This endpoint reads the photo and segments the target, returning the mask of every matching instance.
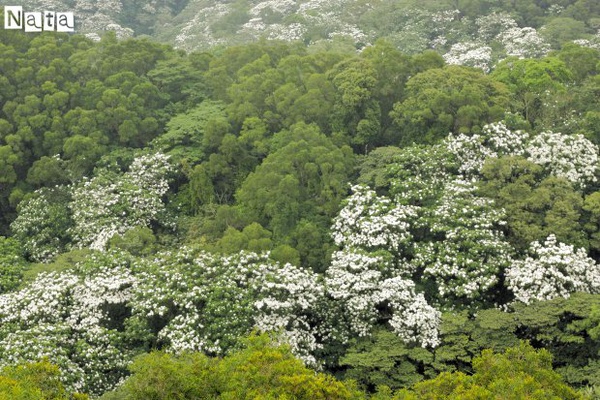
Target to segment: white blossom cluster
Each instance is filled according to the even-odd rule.
[[[61,220],[66,224],[69,216],[64,211],[62,204],[56,204],[50,201],[48,189],[39,189],[34,192],[33,196],[19,204],[18,211],[18,215],[11,225],[11,229],[14,235],[22,244],[25,251],[33,261],[40,262],[45,262],[50,260],[64,249],[59,236],[55,232],[56,227],[52,224]],[[56,190],[64,190],[61,188],[56,188]]]
[[[504,46],[508,56],[514,56],[520,58],[537,58],[545,56],[550,51],[551,47],[538,33],[535,28],[529,27],[520,28],[518,27],[513,27],[501,33],[497,38]]]
[[[573,246],[558,242],[554,235],[550,235],[543,244],[536,242],[531,243],[530,254],[525,260],[516,260],[506,272],[506,284],[514,293],[516,300],[526,303],[536,300],[548,300],[558,297],[568,298],[572,292],[600,293],[600,266],[592,259],[587,256],[585,249],[581,248],[575,250]]]
[[[568,180],[584,188],[588,184],[597,181],[598,155],[599,150],[597,146],[581,135],[565,135],[560,133],[548,132],[543,132],[533,138],[529,143],[526,149],[528,156],[528,160],[545,167],[550,173]]]
[[[326,284],[328,293],[332,298],[343,305],[341,314],[347,321],[350,332],[360,336],[368,336],[378,316],[376,305],[377,300],[376,294],[385,275],[382,270],[389,269],[389,261],[380,256],[373,255],[355,250],[344,250],[333,253],[331,263],[326,273]],[[344,340],[348,339],[349,335],[345,335]]]
[[[550,46],[538,33],[533,27],[519,27],[517,23],[509,14],[503,12],[493,13],[476,18],[474,22],[476,29],[471,37],[460,40],[453,39],[450,43],[454,42],[450,48],[444,55],[445,62],[452,64],[469,66],[479,68],[489,73],[497,62],[508,56],[512,56],[520,58],[536,58],[545,56],[550,50]],[[431,41],[430,47],[438,49],[448,44],[450,32],[446,29],[437,37]],[[467,30],[466,25],[470,21],[463,17],[462,22],[465,30]]]
[[[140,226],[149,226],[152,221],[167,223],[165,216],[165,205],[162,198],[168,190],[168,178],[172,168],[168,161],[168,157],[160,153],[139,157],[134,160],[127,173],[121,174],[110,171],[103,171],[99,173],[92,179],[85,179],[73,189],[72,200],[70,207],[74,224],[72,231],[73,240],[80,247],[87,247],[98,250],[104,250],[111,237],[116,234],[122,234],[132,228]]]
[[[382,282],[380,294],[380,298],[389,301],[389,304],[394,311],[389,323],[395,333],[407,343],[418,343],[423,347],[436,347],[441,343],[438,334],[441,318],[441,312],[429,305],[422,293],[414,293],[414,283],[409,280],[396,277]]]
[[[413,8],[404,11],[402,16],[403,20],[399,31],[395,34],[390,35],[389,38],[393,41],[399,42],[400,49],[408,53],[414,53],[426,50],[428,48],[439,50],[441,52],[448,52],[448,46],[469,39],[463,34],[462,30],[466,27],[465,22],[468,18],[461,18],[459,9],[446,10],[430,13],[418,8]]]
[[[249,14],[257,18],[264,9],[270,9],[274,11],[282,14],[287,15],[296,10],[297,6],[297,1],[293,0],[269,0],[260,2],[250,9]]]
[[[344,19],[342,15],[349,6],[354,2],[347,0],[309,0],[299,5],[297,13],[306,22],[306,26],[315,29],[321,28],[326,34],[325,40],[330,40],[336,36],[349,37],[356,43],[366,43],[368,40],[367,34],[362,31],[356,24]]]
[[[427,226],[438,240],[420,242],[415,245],[415,263],[424,269],[423,275],[434,280],[441,298],[465,298],[476,299],[484,296],[498,281],[498,274],[511,263],[511,248],[498,228],[504,224],[504,210],[497,210],[491,199],[480,197],[475,194],[476,186],[474,181],[455,180],[447,184],[442,196],[437,205],[429,211]]]
[[[304,39],[308,31],[315,31],[324,36],[320,40],[329,41],[338,36],[348,37],[356,43],[366,44],[369,40],[368,35],[362,31],[358,24],[358,15],[349,18],[345,15],[348,11],[349,6],[356,6],[355,2],[344,0],[327,1],[321,0],[305,0],[301,1],[285,0],[267,0],[251,2],[247,11],[248,21],[230,32],[229,37],[219,37],[212,29],[214,23],[232,11],[231,4],[222,3],[201,7],[194,17],[187,23],[179,28],[179,32],[175,38],[175,47],[190,51],[209,48],[217,45],[235,42],[240,43],[263,38],[291,41]],[[278,13],[278,19],[275,23],[267,21],[263,17],[269,13]],[[295,14],[294,22],[286,22],[286,18]]]
[[[331,264],[326,273],[326,285],[328,294],[337,302],[341,317],[348,325],[346,333],[337,329],[338,340],[345,342],[350,336],[368,336],[376,322],[382,319],[380,308],[387,307],[391,313],[388,322],[394,331],[406,342],[418,343],[424,347],[429,346],[436,347],[439,343],[437,327],[440,321],[440,313],[428,304],[422,294],[416,293],[414,282],[404,276],[413,269],[406,264],[399,268],[392,267],[391,262],[381,255],[365,253],[355,249],[344,249],[333,254]]]
[[[447,64],[456,65],[461,65],[473,67],[481,69],[486,73],[490,72],[492,57],[492,51],[491,47],[479,42],[461,42],[453,45],[447,53],[443,55],[443,57]]]
[[[259,300],[255,301],[254,306],[259,310],[255,320],[255,327],[262,331],[269,332],[282,332],[283,340],[291,346],[292,351],[308,365],[318,366],[319,362],[314,356],[314,351],[322,347],[315,335],[319,330],[316,324],[320,319],[315,314],[316,305],[324,298],[325,290],[317,275],[308,270],[296,267],[288,263],[273,271],[269,272],[261,278],[262,282],[257,289],[259,293]]]
[[[458,18],[460,14],[460,10],[456,9],[452,10],[447,10],[441,11],[434,13],[431,17],[432,22],[438,25],[441,24],[447,24],[453,21]]]
[[[431,146],[413,146],[403,149],[402,157],[397,158],[395,163],[388,167],[390,176],[394,177],[391,183],[391,191],[395,196],[395,200],[401,204],[414,205],[421,205],[437,199],[447,182],[455,177],[458,161],[455,156],[450,152],[445,144],[441,143]]]
[[[365,44],[369,42],[369,36],[362,31],[358,26],[350,24],[344,24],[338,29],[330,34],[328,38],[342,37],[346,37],[352,39],[354,43],[358,43]]]
[[[272,24],[268,29],[268,39],[273,40],[281,40],[290,41],[301,40],[307,32],[306,26],[297,22],[295,22],[288,25],[278,24]]]
[[[314,316],[316,305],[324,295],[324,289],[314,273],[287,264],[282,266],[269,260],[267,254],[243,253],[222,257],[204,253],[193,257],[185,254],[189,251],[183,248],[179,254],[163,254],[155,259],[150,267],[146,266],[140,276],[132,304],[133,317],[138,323],[140,337],[152,330],[151,321],[158,320],[165,321],[157,333],[158,339],[164,343],[170,351],[178,353],[185,351],[201,351],[212,354],[223,354],[237,345],[240,338],[248,334],[253,327],[266,331],[278,331],[287,340],[295,354],[309,364],[314,365],[318,363],[313,354],[320,346],[314,335],[319,318]]]
[[[474,177],[479,175],[487,158],[506,156],[526,156],[528,160],[545,167],[549,173],[562,177],[582,187],[597,180],[598,147],[582,135],[567,135],[551,132],[543,132],[530,139],[527,133],[520,131],[512,131],[500,122],[486,125],[483,129],[482,133],[469,136],[463,134],[455,135],[451,133],[444,141],[444,146],[457,158],[459,165],[458,171],[465,177]]]
[[[125,374],[132,355],[124,345],[122,335],[114,325],[122,322],[113,320],[131,299],[136,280],[125,267],[117,266],[100,266],[94,271],[88,271],[83,275],[75,272],[43,273],[21,291],[0,295],[0,365],[12,365],[24,362],[35,362],[46,356],[63,371],[62,379],[69,389],[98,395],[114,387]]]
[[[580,39],[572,41],[574,42],[574,43],[583,47],[588,47],[593,49],[600,50],[600,28],[595,35],[589,39]]]
[[[416,292],[414,282],[410,279],[415,267],[404,259],[404,249],[412,239],[411,227],[417,218],[419,207],[396,204],[389,199],[378,195],[373,191],[363,186],[354,186],[345,206],[334,220],[331,234],[335,243],[342,248],[333,254],[331,263],[326,272],[325,282],[328,294],[334,301],[338,315],[344,316],[336,326],[332,326],[328,336],[343,343],[351,336],[369,336],[375,323],[386,322],[406,342],[417,343],[423,346],[437,346],[440,313],[428,304],[422,294]],[[381,309],[387,309],[387,313],[382,313]]]
[[[219,354],[224,350],[219,346],[218,339],[212,339],[203,334],[206,327],[207,319],[203,313],[209,294],[208,282],[203,279],[203,272],[193,261],[188,249],[183,249],[177,253],[160,253],[152,261],[144,260],[135,268],[142,271],[137,275],[138,283],[131,302],[133,326],[138,330],[133,333],[137,338],[155,334],[160,344],[175,353],[187,351],[200,351]],[[155,321],[160,321],[158,328],[154,326]],[[231,308],[234,317],[234,303]]]
[[[502,12],[492,12],[494,13],[478,17],[475,21],[477,28],[477,37],[486,42],[490,41],[507,31],[514,28],[518,28],[518,25],[514,19],[508,13]]]
[[[98,395],[113,388],[125,376],[128,365],[137,351],[142,351],[145,346],[160,347],[172,352],[201,351],[210,354],[224,354],[239,345],[240,338],[249,334],[253,328],[280,333],[280,338],[290,344],[295,354],[308,364],[319,366],[315,353],[322,345],[323,331],[319,309],[325,298],[325,288],[320,278],[313,272],[287,264],[281,265],[268,259],[268,254],[243,253],[227,256],[198,253],[184,248],[178,251],[157,254],[153,259],[136,258],[117,252],[94,252],[72,270],[41,274],[22,290],[0,296],[0,366],[38,360],[46,356],[64,372],[64,382],[70,389]],[[141,343],[141,348],[137,348],[130,342]]]
[[[252,18],[242,26],[238,33],[240,35],[247,39],[250,38],[258,39],[262,37],[265,37],[270,40],[296,41],[303,39],[307,31],[306,25],[298,22],[294,22],[287,25],[279,23],[269,24],[270,25],[265,24],[261,18]]]
[[[410,227],[411,223],[417,216],[418,208],[413,206],[395,205],[390,199],[379,196],[373,191],[363,186],[357,185],[352,188],[353,194],[346,200],[346,204],[336,217],[332,229],[332,236],[336,245],[344,247],[363,247],[368,249],[383,248],[397,249],[402,245],[407,243],[411,240]]]
[[[519,130],[513,132],[501,122],[489,124],[484,126],[481,134],[476,134],[469,136],[463,134],[455,135],[451,133],[445,140],[444,143],[448,150],[457,158],[459,165],[458,171],[466,177],[471,177],[479,174],[487,158],[494,157],[524,155],[528,134]]]
[[[231,5],[226,3],[216,2],[209,7],[201,8],[194,17],[187,22],[180,30],[174,40],[175,47],[184,50],[189,51],[198,50],[202,48],[209,48],[217,45],[226,43],[225,38],[216,38],[211,30],[210,21],[215,20],[226,15],[231,9]]]

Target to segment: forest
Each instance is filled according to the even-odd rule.
[[[388,31],[361,47],[348,40],[273,40],[266,37],[186,52],[147,36],[124,39],[109,30],[98,40],[78,34],[0,30],[0,399],[398,399],[600,399],[600,4],[592,0],[549,2],[529,0],[498,2],[473,0],[449,2],[447,10],[421,8],[452,41],[422,49],[406,49]],[[377,12],[398,16],[384,7]]]

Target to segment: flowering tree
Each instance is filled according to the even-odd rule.
[[[125,375],[132,353],[123,337],[123,310],[130,299],[135,285],[135,279],[122,264],[123,260],[120,256],[112,255],[104,257],[94,257],[89,260],[95,269],[82,267],[73,271],[58,273],[42,273],[29,285],[20,291],[0,295],[0,364],[4,366],[28,362],[35,362],[46,356],[64,372],[61,378],[66,386],[72,390],[98,395],[111,388]]]
[[[584,187],[589,184],[597,181],[598,147],[581,135],[568,135],[552,132],[543,132],[530,138],[528,134],[519,130],[515,131],[509,130],[503,122],[485,125],[481,133],[468,136],[463,134],[449,134],[444,143],[448,151],[455,156],[459,164],[458,171],[465,177],[480,177],[483,166],[487,159],[505,156],[524,156],[530,161],[544,167],[549,174],[564,178],[580,187]]]
[[[10,226],[15,238],[21,243],[25,252],[32,261],[41,262],[48,261],[67,248],[70,241],[69,229],[73,223],[67,206],[71,198],[70,193],[70,188],[65,186],[59,186],[52,188],[43,188],[35,191],[31,197],[19,204],[17,217]]]
[[[595,35],[588,39],[578,39],[573,41],[574,43],[583,47],[588,47],[593,49],[600,50],[600,29],[598,29]]]
[[[523,260],[514,261],[511,267],[506,270],[506,283],[509,289],[513,291],[516,300],[526,303],[536,300],[549,300],[559,296],[567,298],[574,292],[600,293],[600,266],[592,259],[587,256],[585,249],[581,248],[575,250],[573,246],[558,242],[554,235],[550,235],[543,244],[539,242],[532,242],[529,256]]]
[[[492,48],[482,43],[474,42],[462,42],[452,45],[448,53],[444,54],[443,59],[449,64],[469,66],[482,69],[485,73],[490,72],[492,55]]]
[[[521,28],[517,27],[512,27],[501,33],[497,37],[504,46],[508,56],[514,56],[520,58],[535,58],[544,56],[550,51],[550,46],[538,33],[535,28],[529,27],[525,27]]]
[[[459,304],[464,300],[468,306],[473,300],[484,301],[490,298],[492,287],[498,283],[498,276],[511,262],[511,248],[505,240],[501,228],[504,223],[504,210],[495,208],[492,200],[475,195],[476,187],[473,181],[455,180],[447,184],[440,200],[434,207],[429,208],[420,222],[431,233],[415,245],[415,263],[423,270],[423,279],[433,281],[436,293],[429,294],[442,304]]]
[[[107,169],[98,171],[92,179],[84,178],[79,184],[68,186],[57,186],[51,189],[45,188],[36,191],[32,197],[20,204],[18,216],[11,225],[14,235],[22,244],[29,257],[34,261],[48,261],[74,244],[80,247],[89,247],[93,249],[104,250],[109,240],[116,234],[122,234],[134,227],[148,227],[153,221],[168,226],[173,226],[167,215],[163,197],[168,191],[168,178],[173,169],[166,155],[159,153],[137,157],[125,174]]]
[[[454,43],[448,52],[444,55],[444,59],[450,64],[464,65],[480,68],[487,72],[494,68],[494,64],[507,57],[528,58],[536,58],[545,56],[550,51],[550,44],[545,41],[533,27],[519,27],[516,21],[509,14],[502,12],[495,12],[490,14],[481,16],[475,19],[474,24],[477,29],[469,40]]]
[[[336,302],[338,307],[337,319],[343,321],[344,326],[335,330],[338,340],[345,342],[352,336],[369,336],[377,322],[387,321],[395,333],[408,343],[417,343],[425,347],[439,345],[438,328],[440,313],[428,304],[422,294],[416,292],[415,285],[411,279],[404,277],[411,268],[407,263],[398,268],[394,268],[390,259],[385,255],[371,254],[347,249],[334,253],[331,265],[327,271],[326,282],[328,293]],[[384,308],[387,312],[381,313]]]
[[[528,138],[528,134],[518,130],[514,132],[507,128],[503,122],[489,124],[484,126],[481,134],[476,134],[469,136],[462,134],[455,135],[450,133],[443,143],[450,153],[454,155],[458,161],[459,165],[458,171],[465,177],[473,177],[481,174],[481,170],[486,160],[491,157],[496,157],[516,155],[523,155],[525,151],[525,145]]]
[[[178,252],[160,254],[151,262],[143,267],[132,303],[132,321],[130,325],[135,330],[130,333],[134,337],[149,337],[159,345],[177,353],[185,351],[201,351],[211,354],[224,354],[239,345],[239,340],[250,332],[253,327],[266,331],[278,331],[282,333],[282,339],[289,343],[296,354],[303,358],[305,362],[317,365],[313,352],[320,347],[314,335],[319,318],[317,306],[323,296],[323,288],[313,273],[287,264],[282,266],[268,259],[268,254],[259,255],[245,252],[221,257],[203,253],[196,255],[187,248]]]
[[[367,249],[386,248],[399,250],[399,245],[406,245],[412,237],[409,231],[410,222],[417,217],[417,207],[411,206],[396,205],[388,198],[380,197],[373,191],[363,186],[355,186],[351,189],[354,193],[346,201],[346,205],[335,218],[332,228],[332,236],[336,245],[343,247],[361,247]]]
[[[441,195],[447,182],[457,176],[459,164],[456,156],[443,143],[430,146],[411,146],[403,149],[399,155],[395,157],[394,162],[386,166],[386,174],[390,181],[390,192],[398,203],[407,205],[428,206],[436,202]]]
[[[355,186],[344,207],[334,221],[332,232],[334,242],[343,249],[333,254],[331,264],[326,273],[326,282],[327,292],[335,301],[343,318],[342,326],[335,329],[338,340],[344,342],[352,335],[365,336],[370,334],[375,324],[386,321],[395,333],[407,342],[413,342],[424,346],[435,346],[439,343],[437,329],[440,317],[439,312],[430,306],[422,295],[416,291],[414,282],[410,278],[414,268],[406,259],[408,246],[412,239],[411,226],[418,216],[418,207],[408,205],[394,204],[390,199],[378,196],[374,191],[362,186]]]
[[[320,321],[319,307],[324,296],[323,286],[315,274],[288,264],[282,266],[268,259],[268,254],[243,253],[222,257],[183,249],[173,253],[162,253],[150,260],[115,252],[93,253],[71,270],[60,272],[42,273],[30,284],[20,291],[0,295],[0,366],[36,361],[46,356],[64,371],[63,381],[70,389],[98,395],[113,387],[126,375],[128,366],[134,355],[151,347],[159,347],[174,353],[200,351],[211,354],[224,354],[240,346],[240,340],[254,329],[278,332],[281,340],[289,344],[296,355],[312,366],[320,365],[314,354],[322,345],[319,341]]]
[[[477,27],[477,34],[476,36],[482,40],[489,42],[508,30],[519,27],[516,22],[509,14],[502,12],[494,12],[490,14],[481,16],[475,20],[475,24]]]
[[[578,186],[583,187],[590,183],[597,182],[597,177],[598,155],[599,151],[598,147],[581,135],[564,135],[560,133],[548,132],[543,132],[532,139],[527,147],[528,159],[533,162],[543,166],[553,175],[565,178]]]
[[[173,168],[169,162],[167,156],[161,153],[141,156],[133,161],[128,171],[123,174],[109,170],[103,170],[99,172],[92,179],[85,179],[73,189],[72,200],[69,206],[71,210],[74,226],[71,230],[74,242],[80,247],[87,247],[100,250],[105,249],[109,239],[116,234],[122,234],[133,227],[142,226],[148,226],[154,221],[169,225],[166,215],[165,205],[162,198],[168,190],[168,177]]]

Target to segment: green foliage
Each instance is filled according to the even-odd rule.
[[[32,400],[36,399],[53,400],[87,400],[88,396],[76,393],[69,395],[60,380],[61,373],[58,367],[49,363],[47,359],[39,362],[20,365],[12,367],[4,367],[0,372],[0,399],[7,400]]]
[[[331,376],[309,370],[290,353],[289,348],[275,345],[267,335],[253,336],[246,340],[246,347],[221,359],[212,359],[198,353],[190,353],[176,356],[155,352],[139,357],[130,368],[133,375],[115,392],[105,394],[102,398],[106,400],[129,399],[209,399],[282,399],[287,398],[312,400],[325,399],[360,399],[365,397],[350,384],[337,381]]]
[[[71,239],[69,231],[73,224],[68,206],[71,199],[70,187],[58,186],[53,188],[44,188],[37,191],[27,199],[19,204],[18,216],[11,225],[14,236],[22,245],[28,258],[34,261],[40,262],[47,261],[59,253],[65,250]]]
[[[380,117],[381,111],[379,105],[374,98],[374,92],[377,79],[375,70],[368,59],[355,58],[343,62],[337,65],[329,72],[332,82],[337,93],[337,97],[333,112],[332,128],[335,134],[349,137],[350,143],[361,149],[363,147],[367,149],[368,144],[375,142],[380,132]]]
[[[536,127],[536,121],[550,104],[548,100],[549,96],[554,93],[564,93],[566,89],[565,85],[571,81],[572,74],[563,61],[554,57],[548,57],[541,59],[519,59],[509,58],[499,63],[491,75],[496,80],[505,84],[509,87],[513,110],[520,113],[532,126]]]
[[[284,349],[270,348],[264,338],[251,338],[248,350],[235,352],[250,329],[279,330],[303,360],[353,379],[379,399],[392,398],[392,391],[446,373],[398,398],[572,397],[549,368],[548,356],[520,346],[518,353],[476,356],[485,348],[500,352],[524,339],[553,353],[555,370],[572,386],[600,389],[599,296],[568,292],[571,298],[511,305],[510,269],[522,262],[530,243],[553,235],[561,242],[587,249],[590,266],[600,258],[600,200],[597,181],[597,148],[570,146],[583,136],[563,135],[561,144],[543,143],[559,137],[548,132],[536,136],[545,147],[527,161],[527,148],[510,156],[491,148],[486,124],[505,118],[511,128],[581,134],[600,144],[598,34],[600,8],[594,0],[536,1],[445,0],[273,3],[244,1],[215,2],[159,1],[145,6],[126,0],[118,18],[148,32],[173,30],[182,49],[224,43],[206,53],[187,53],[143,39],[121,40],[109,32],[97,43],[78,35],[0,31],[0,235],[0,306],[6,307],[0,332],[2,363],[48,354],[65,370],[64,384],[89,385],[95,396],[121,379],[132,355],[156,347],[229,355],[214,360],[193,352],[175,357],[156,352],[138,359],[125,386],[105,398],[361,398],[354,388],[305,369]],[[344,208],[345,222],[354,227],[342,253],[334,225],[351,181],[370,186],[386,207]],[[476,50],[490,46],[490,74],[450,63],[457,44]],[[40,398],[38,384],[14,372],[0,378],[4,398]],[[417,347],[402,340],[416,335],[425,314],[402,300],[414,294],[432,315],[430,348]],[[147,159],[133,175],[129,167],[139,154],[159,151],[170,156],[169,180],[157,178],[152,167],[164,162]],[[394,245],[380,253],[363,254],[352,246],[378,247],[388,238]],[[263,37],[291,37],[299,42],[262,40],[245,46],[226,46]],[[74,242],[111,251],[105,254],[72,249]],[[354,323],[361,332],[344,330],[344,323]],[[428,304],[446,307],[440,323],[438,310]],[[178,233],[170,216],[180,216]],[[53,262],[28,266],[25,260]],[[174,251],[184,242],[195,248]],[[67,398],[65,390],[48,397]],[[170,13],[183,12],[171,23]]]
[[[12,62],[3,62],[2,96],[4,105],[0,111],[0,197],[2,225],[7,225],[13,220],[16,203],[28,193],[40,188],[68,184],[90,174],[98,160],[113,149],[125,147],[142,147],[160,132],[174,107],[167,107],[168,103],[189,105],[190,90],[200,84],[201,78],[192,69],[190,58],[161,45],[144,40],[117,41],[110,33],[98,44],[77,35],[44,34],[29,38],[22,34],[14,34],[2,31],[2,59],[8,57]],[[179,78],[170,83],[162,79],[168,59],[173,64],[179,62],[183,65]],[[157,71],[150,73],[157,66]]]
[[[126,231],[123,235],[116,235],[111,238],[108,243],[108,248],[114,248],[126,251],[133,255],[151,255],[155,250],[156,238],[150,228],[146,227],[136,227]]]
[[[396,390],[422,380],[432,378],[441,373],[460,372],[471,376],[474,371],[470,364],[483,349],[501,353],[511,346],[518,346],[520,340],[530,341],[537,348],[543,347],[552,355],[553,361],[552,365],[563,380],[574,387],[580,388],[599,384],[597,377],[600,370],[598,359],[600,348],[597,341],[600,300],[598,295],[575,293],[569,299],[557,298],[549,301],[515,305],[513,312],[505,312],[495,309],[480,309],[475,316],[462,312],[443,313],[440,329],[441,344],[432,350],[408,346],[387,331],[377,331],[370,337],[353,340],[338,363],[344,370],[344,376],[353,379],[371,392],[381,383]]]
[[[560,51],[554,55],[563,61],[572,74],[575,82],[580,83],[590,76],[597,74],[599,56],[599,50],[580,46],[573,43],[565,43],[562,47]]]
[[[248,177],[238,191],[236,196],[242,210],[251,218],[272,232],[276,241],[290,236],[299,222],[304,219],[312,222],[321,229],[327,228],[327,218],[333,217],[346,190],[344,183],[347,182],[349,170],[353,163],[353,158],[349,148],[340,148],[334,145],[331,140],[323,135],[316,126],[302,123],[293,126],[291,130],[278,133],[273,139],[274,150]]]
[[[211,374],[214,368],[215,361],[200,353],[190,353],[176,357],[172,355],[160,352],[154,352],[138,357],[129,368],[132,375],[116,392],[108,392],[100,398],[104,400],[114,400],[121,399],[125,400],[194,399],[208,399],[216,397],[214,378]]]
[[[339,362],[340,367],[345,368],[344,378],[354,380],[366,390],[373,392],[376,387],[384,385],[396,389],[403,387],[408,387],[426,378],[431,378],[435,376],[435,371],[431,366],[435,356],[429,351],[420,347],[409,346],[394,333],[384,330],[377,330],[369,338],[353,339],[349,348]]]
[[[414,143],[433,143],[446,136],[449,132],[460,133],[479,133],[484,125],[497,120],[501,118],[508,103],[508,91],[504,85],[473,69],[459,66],[447,66],[443,68],[430,69],[411,77],[406,84],[406,99],[395,104],[391,115],[399,131],[397,142],[404,145]]]
[[[559,374],[552,370],[550,353],[544,350],[536,350],[524,341],[517,347],[509,348],[502,354],[495,354],[490,350],[484,350],[481,355],[473,360],[474,375],[470,376],[461,372],[449,373],[443,373],[434,379],[418,383],[409,391],[401,391],[393,399],[492,399],[496,398],[513,399],[529,398],[534,399],[581,399],[585,398],[563,382]]]
[[[583,36],[588,33],[588,29],[583,21],[579,21],[568,17],[558,17],[553,19],[543,26],[540,32],[549,42],[554,48],[560,48],[562,44],[567,43]]]
[[[580,225],[582,215],[583,199],[581,193],[577,192],[570,183],[564,179],[546,175],[541,167],[521,157],[490,158],[484,166],[482,172],[484,178],[481,184],[481,192],[496,201],[496,206],[505,208],[508,231],[508,239],[517,250],[524,251],[532,241],[544,241],[549,234],[555,234],[559,241],[581,247],[588,248],[588,242],[585,233]],[[589,228],[595,231],[596,228],[590,225]]]
[[[23,250],[17,240],[0,236],[0,293],[8,292],[18,287],[20,283],[25,265]]]

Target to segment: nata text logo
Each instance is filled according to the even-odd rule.
[[[61,32],[74,32],[74,16],[72,12],[57,12],[53,11],[35,12],[23,12],[23,7],[19,6],[4,6],[4,29],[22,29],[26,32],[56,31]]]

